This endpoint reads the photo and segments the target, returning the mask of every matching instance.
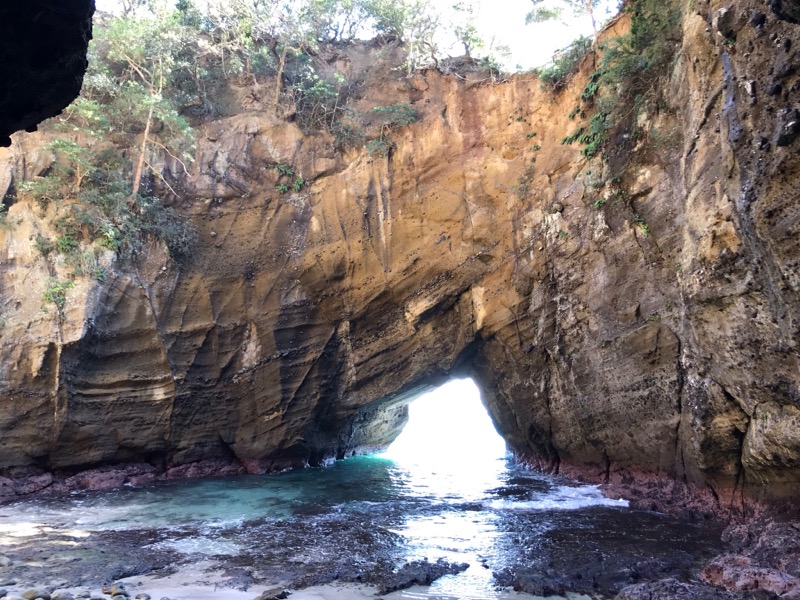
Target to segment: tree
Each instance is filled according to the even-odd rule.
[[[149,148],[155,147],[182,163],[191,159],[189,151],[193,145],[192,133],[187,121],[179,114],[180,96],[179,80],[191,78],[193,63],[184,51],[194,37],[180,22],[178,13],[172,11],[151,16],[141,17],[130,16],[114,19],[107,28],[100,28],[97,45],[107,69],[106,76],[115,80],[113,85],[97,90],[109,107],[109,115],[128,126],[129,130],[143,132],[131,187],[131,202],[138,195],[145,167],[157,176],[161,176],[148,159]],[[162,128],[157,137],[151,135],[156,120]],[[91,97],[92,92],[91,79],[87,95]]]
[[[126,17],[135,15],[134,14],[138,11],[142,9],[147,6],[149,0],[120,0],[122,15]]]
[[[465,55],[468,59],[472,59],[472,51],[483,47],[484,42],[478,33],[476,22],[478,9],[474,1],[460,1],[453,5],[454,16],[453,25],[453,31],[457,39],[463,46]]]
[[[303,18],[308,24],[315,37],[321,42],[338,42],[352,40],[367,29],[367,22],[371,16],[366,3],[362,0],[308,0],[303,13]]]
[[[567,12],[572,14],[572,16],[580,16],[584,15],[589,17],[593,28],[593,44],[596,48],[598,32],[596,16],[596,11],[602,0],[531,0],[534,6],[526,17],[526,24],[537,23],[543,22],[560,18]]]
[[[53,166],[43,175],[21,185],[19,190],[37,200],[43,208],[52,210],[52,221],[56,234],[55,240],[37,239],[37,246],[45,256],[55,253],[73,266],[75,275],[105,276],[98,258],[101,247],[113,250],[124,257],[136,254],[146,236],[160,238],[177,255],[188,251],[193,235],[185,220],[168,208],[143,185],[145,173],[149,171],[171,188],[158,162],[166,156],[183,165],[190,160],[194,141],[189,123],[179,113],[190,96],[184,89],[184,82],[190,81],[197,50],[197,35],[181,23],[178,12],[145,13],[145,3],[139,2],[137,14],[128,11],[117,17],[100,16],[104,23],[95,29],[95,38],[90,47],[90,65],[81,95],[54,125],[61,135],[46,148],[53,154]],[[136,147],[132,159],[128,156],[132,146]]]
[[[372,27],[375,33],[379,35],[404,39],[407,28],[407,23],[411,15],[410,5],[403,0],[362,0],[362,5],[372,23]]]
[[[406,62],[408,76],[415,70],[430,64],[438,65],[438,40],[440,29],[440,16],[438,12],[430,7],[429,3],[423,0],[407,0],[403,4],[407,11],[404,21],[401,40],[406,44],[407,57]]]

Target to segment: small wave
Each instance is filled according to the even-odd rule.
[[[509,498],[496,499],[483,504],[488,508],[499,510],[577,510],[585,508],[600,506],[609,507],[620,507],[624,508],[629,506],[628,501],[621,499],[612,499],[604,496],[596,486],[582,486],[578,487],[560,486],[532,500],[516,500]]]
[[[193,554],[209,556],[221,555],[230,556],[239,554],[243,549],[240,545],[232,541],[220,539],[215,539],[203,536],[196,536],[173,540],[168,540],[151,545],[156,548],[173,550],[185,554]]]

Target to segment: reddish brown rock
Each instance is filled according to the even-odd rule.
[[[166,479],[187,479],[200,478],[214,476],[234,475],[245,474],[245,469],[240,465],[233,465],[225,461],[211,460],[206,460],[177,466],[167,469],[163,476]]]
[[[751,558],[735,555],[726,555],[717,558],[704,568],[702,572],[702,577],[704,581],[712,585],[719,586],[731,591],[742,592],[753,592],[759,590],[763,590],[774,593],[781,598],[800,598],[800,580],[778,569],[760,567]]]
[[[14,483],[14,491],[19,496],[30,495],[45,489],[53,483],[53,476],[48,473],[40,475],[21,478],[17,479]]]

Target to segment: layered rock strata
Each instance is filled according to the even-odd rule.
[[[800,29],[779,9],[754,15],[751,3],[712,1],[686,14],[677,63],[664,82],[672,105],[639,117],[643,141],[629,154],[622,182],[611,182],[607,165],[582,158],[579,147],[560,143],[577,125],[568,117],[593,67],[589,59],[567,88],[554,95],[529,74],[501,82],[423,72],[408,78],[380,66],[393,48],[341,52],[335,68],[366,81],[360,109],[406,101],[420,114],[419,121],[397,132],[389,156],[337,151],[328,134],[307,135],[253,101],[200,128],[195,167],[188,178],[176,178],[174,205],[190,217],[200,240],[189,258],[178,264],[156,245],[133,267],[116,266],[104,282],[81,281],[67,292],[64,311],[39,306],[49,277],[66,273],[66,266],[39,257],[30,240],[51,226],[34,205],[7,194],[9,226],[0,231],[3,325],[0,344],[0,466],[9,475],[31,469],[72,470],[113,463],[147,461],[165,467],[224,458],[255,472],[324,461],[388,443],[405,424],[406,404],[416,393],[457,374],[476,378],[492,417],[511,448],[544,468],[617,484],[664,477],[705,489],[720,506],[739,505],[743,498],[793,497],[800,483],[800,399],[798,363],[798,111],[800,107]],[[3,155],[2,190],[47,168],[46,134],[26,137]],[[275,164],[291,165],[311,185],[296,193],[277,192]],[[232,104],[248,90],[231,91]],[[167,161],[164,173],[180,172]]]

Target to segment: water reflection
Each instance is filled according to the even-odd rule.
[[[59,569],[65,579],[87,568],[68,561],[81,558],[101,540],[110,549],[101,551],[129,561],[128,553],[167,552],[188,564],[203,560],[252,565],[266,580],[304,583],[322,576],[354,582],[378,569],[393,569],[411,559],[471,564],[467,571],[437,580],[431,587],[396,593],[390,597],[415,598],[511,598],[515,595],[497,588],[499,583],[539,582],[585,592],[583,585],[617,589],[630,572],[686,575],[699,556],[717,549],[719,531],[702,523],[690,523],[661,515],[628,510],[625,503],[603,497],[598,489],[526,470],[507,461],[504,444],[494,430],[471,382],[455,382],[444,398],[427,406],[412,404],[410,426],[385,456],[355,457],[323,469],[309,469],[270,476],[251,476],[172,482],[106,493],[80,494],[68,498],[22,502],[0,508],[0,537],[13,552],[16,543],[35,533],[37,547],[63,543],[63,535],[88,541],[81,553],[41,567],[42,576],[51,577]],[[138,546],[127,545],[126,539],[136,539]]]

